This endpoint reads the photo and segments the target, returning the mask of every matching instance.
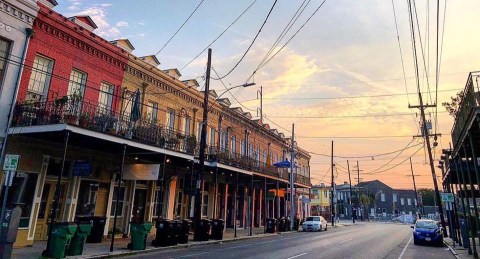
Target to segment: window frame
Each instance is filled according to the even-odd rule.
[[[55,60],[48,57],[40,54],[36,54],[32,66],[32,71],[30,75],[28,84],[27,89],[26,100],[35,100],[35,98],[29,96],[32,95],[32,96],[36,95],[40,96],[39,100],[44,99],[48,99],[48,94],[51,83],[51,77],[55,64]],[[35,89],[34,87],[38,83],[44,84],[41,92],[40,89]],[[44,75],[46,76],[44,78],[38,79],[38,77],[42,77]],[[49,61],[47,65],[45,65],[45,61]],[[44,71],[43,68],[48,68]],[[40,65],[40,58],[42,63]],[[42,69],[39,68],[42,66]]]
[[[10,58],[13,42],[5,38],[0,37],[0,41],[5,42],[6,47],[5,52],[0,51],[0,59],[4,59],[2,60],[0,60],[0,62],[3,62],[2,66],[0,66],[0,92],[3,88],[3,87],[5,80],[4,80],[6,77],[8,66],[7,66],[9,58]],[[2,53],[5,53],[4,57],[3,55],[2,57]]]

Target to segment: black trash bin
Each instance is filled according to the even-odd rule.
[[[285,232],[286,230],[286,219],[282,217],[282,218],[279,219],[277,223],[278,227],[278,232]]]
[[[192,221],[187,219],[185,219],[181,221],[181,231],[179,236],[178,243],[183,244],[187,244],[188,242],[189,234],[191,226]]]
[[[225,227],[224,220],[220,219],[213,219],[211,225],[211,239],[217,240],[221,240],[223,239],[224,227]]]
[[[156,235],[154,240],[152,240],[152,246],[159,247],[165,247],[170,245],[170,241],[172,238],[172,230],[171,221],[170,221],[166,219],[157,219],[156,222]]]
[[[182,222],[179,220],[173,220],[170,222],[171,226],[172,235],[171,233],[170,245],[175,246],[173,245],[177,245],[181,235],[181,230]]]
[[[297,231],[298,231],[300,222],[301,221],[297,218],[295,218],[294,221],[294,229],[292,230]]]
[[[200,233],[196,233],[194,236],[195,241],[207,241],[209,240],[210,230],[210,220],[206,219],[202,219],[200,222],[200,226],[199,227]]]
[[[266,228],[266,232],[269,233],[275,233],[276,229],[277,221],[275,218],[269,218],[268,220],[267,218]]]
[[[84,224],[88,223],[92,224],[92,226],[91,231],[86,240],[86,243],[101,243],[104,235],[104,231],[106,222],[106,217],[98,216],[80,216],[82,217],[77,217],[75,221],[78,224]]]

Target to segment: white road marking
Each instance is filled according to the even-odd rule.
[[[353,238],[351,239],[344,240],[340,242],[338,243],[340,244],[353,240]]]
[[[299,257],[307,254],[308,253],[304,253],[291,257],[290,257],[286,259],[291,259]]]
[[[399,257],[397,258],[400,259],[403,257],[403,256],[407,248],[413,237],[414,236],[412,236],[407,243],[401,253]]]

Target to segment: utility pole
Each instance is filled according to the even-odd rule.
[[[357,211],[360,212],[361,212],[360,207],[360,197],[359,186],[358,186],[360,182],[360,173],[359,162],[357,159],[356,163],[357,161],[357,188],[356,193],[357,191]],[[363,221],[363,213],[359,216],[361,216],[361,221]]]
[[[430,135],[427,126],[427,122],[425,116],[425,108],[432,107],[436,107],[436,105],[424,105],[423,101],[422,94],[420,87],[419,77],[418,60],[416,50],[415,29],[413,23],[413,13],[411,4],[411,0],[409,0],[408,4],[410,19],[410,23],[412,35],[412,39],[414,52],[414,62],[416,75],[416,79],[417,89],[420,105],[418,106],[409,106],[409,108],[419,108],[421,113],[422,127],[423,134],[427,148],[428,157],[435,191],[435,197],[438,201],[438,206],[440,217],[441,222],[443,229],[446,229],[446,224],[443,213],[443,205],[442,205],[439,191],[437,181],[431,148],[430,141]]]
[[[330,207],[331,211],[331,216],[332,220],[331,225],[334,226],[335,224],[335,213],[334,196],[335,192],[334,179],[334,174],[333,154],[333,140],[331,143],[331,203]]]
[[[295,163],[294,161],[295,157],[294,142],[295,144],[294,137],[294,124],[292,124],[292,130],[291,149],[291,162],[290,167],[291,165],[290,180],[290,230],[293,230],[294,222],[294,217],[295,213],[294,208],[294,173]]]
[[[203,179],[205,168],[205,157],[206,139],[206,135],[208,116],[208,109],[209,89],[211,66],[211,61],[212,51],[209,47],[208,52],[208,56],[206,76],[205,87],[204,99],[203,112],[203,120],[202,124],[200,145],[199,160],[199,170],[197,178],[195,197],[194,220],[194,240],[198,241],[202,241],[201,226],[201,209],[202,203],[203,183]]]
[[[411,173],[412,176],[414,189],[416,202],[416,207],[418,219],[421,219],[421,214],[418,209],[419,205],[419,201],[416,187],[415,176],[413,171],[413,167],[411,157],[408,159],[410,159]]]
[[[353,206],[352,198],[353,198],[352,194],[352,190],[351,177],[349,165],[349,161],[347,159],[347,167],[349,178],[350,197],[350,202],[352,218],[352,222],[355,223],[355,218],[353,214],[354,211]]]

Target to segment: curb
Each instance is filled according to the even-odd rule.
[[[443,239],[444,244],[448,247],[448,249],[452,254],[453,255],[458,259],[460,259],[461,258],[455,250],[456,249],[454,249],[444,240]]]
[[[283,232],[275,234],[263,234],[251,236],[245,236],[241,237],[222,240],[212,240],[200,242],[185,244],[179,244],[175,246],[163,247],[158,247],[148,248],[144,250],[131,251],[129,250],[126,251],[118,250],[115,252],[108,253],[81,257],[76,258],[87,258],[91,259],[96,258],[114,258],[131,256],[135,255],[146,254],[160,251],[169,250],[180,249],[184,248],[195,247],[204,245],[228,243],[242,240],[246,240],[256,238],[260,238],[278,235],[282,235],[292,233],[297,233],[297,231],[291,231],[289,232]]]

